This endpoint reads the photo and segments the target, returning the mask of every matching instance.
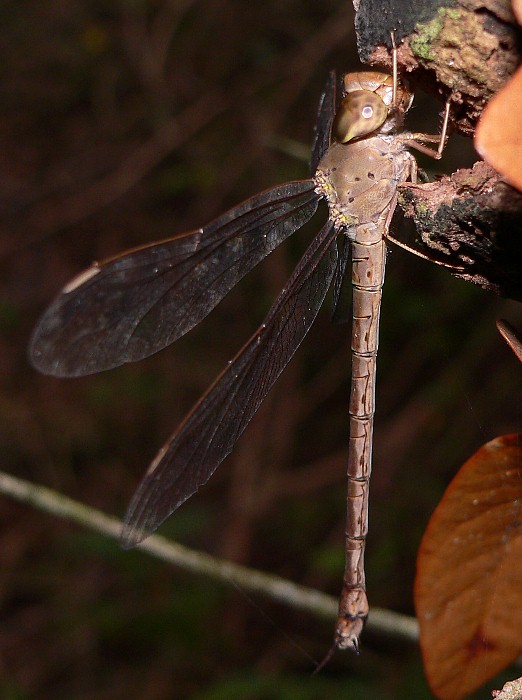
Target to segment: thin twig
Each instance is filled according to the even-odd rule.
[[[283,578],[213,557],[201,552],[187,548],[157,535],[153,535],[139,545],[139,549],[169,563],[216,580],[231,583],[250,593],[257,593],[294,608],[304,610],[322,619],[335,620],[337,613],[337,599],[314,589],[295,584]],[[0,471],[0,492],[19,501],[51,514],[74,522],[116,540],[120,537],[122,523],[117,519],[76,501],[48,488],[26,481]],[[392,637],[414,642],[418,640],[418,627],[415,618],[373,607],[367,629]]]

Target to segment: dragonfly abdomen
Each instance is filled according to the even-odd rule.
[[[385,266],[386,250],[382,226],[360,225],[355,230],[355,240],[352,246],[353,315],[351,348],[352,352],[351,392],[349,409],[350,421],[350,432],[347,475],[348,479],[346,536],[347,548],[343,590],[340,597],[339,614],[336,629],[336,643],[339,648],[358,648],[358,639],[368,613],[369,607],[365,589],[364,558],[365,541],[368,529],[368,508],[369,486],[372,458],[373,424],[375,408],[375,387],[380,309]],[[371,241],[360,242],[362,238]]]

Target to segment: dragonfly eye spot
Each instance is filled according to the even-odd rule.
[[[382,126],[388,117],[388,108],[379,95],[368,90],[355,90],[348,93],[346,97],[342,100],[334,120],[333,131],[336,140],[340,143],[348,143],[354,139],[369,134]]]

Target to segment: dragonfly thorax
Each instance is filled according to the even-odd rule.
[[[333,143],[321,160],[315,174],[316,190],[326,198],[330,212],[330,216],[338,229],[343,228],[347,230],[349,236],[355,235],[354,229],[361,224],[382,224],[387,217],[387,213],[395,198],[398,184],[407,180],[410,175],[413,157],[406,149],[403,139],[390,135],[369,136],[348,144]]]

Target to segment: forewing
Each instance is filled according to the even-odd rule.
[[[332,125],[336,110],[337,94],[337,78],[336,71],[331,70],[324,91],[320,99],[314,133],[310,170],[312,177],[315,173],[320,160],[330,145]]]
[[[334,226],[329,221],[313,241],[270,311],[264,322],[244,347],[199,401],[155,459],[134,495],[126,516],[121,542],[126,548],[135,545],[158,527],[169,515],[207,481],[218,466],[229,453],[282,371],[297,349],[313,322],[328,290],[335,270],[337,254]]]
[[[332,313],[332,318],[334,322],[339,324],[349,322],[352,318],[352,283],[349,264],[351,259],[350,252],[351,248],[350,239],[345,235],[341,235],[339,240],[340,249],[340,253],[335,275],[334,282]]]
[[[282,184],[261,193],[236,206],[201,229],[130,251],[92,266],[67,285],[42,316],[33,333],[29,350],[32,364],[43,373],[58,376],[79,376],[94,373],[147,357],[172,343],[201,321],[242,277],[312,216],[316,209],[318,199],[312,179]]]

